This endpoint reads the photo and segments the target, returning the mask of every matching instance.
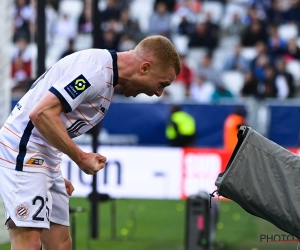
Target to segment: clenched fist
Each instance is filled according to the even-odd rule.
[[[97,153],[84,153],[83,155],[77,163],[77,164],[81,170],[87,174],[91,174],[91,175],[95,174],[105,166],[106,161],[106,157],[103,156]]]

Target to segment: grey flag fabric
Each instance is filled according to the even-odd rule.
[[[238,136],[239,140],[224,172],[220,173],[215,183],[217,187],[217,194],[229,198],[237,203],[248,212],[254,215],[262,218],[270,222],[282,230],[287,232],[292,235],[300,239],[300,157],[266,138],[258,133],[250,127],[242,126],[239,131]]]

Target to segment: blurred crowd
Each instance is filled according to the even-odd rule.
[[[100,31],[101,38],[98,48],[122,51],[133,49],[140,40],[149,35],[159,34],[168,37],[178,49],[182,64],[182,71],[172,86],[167,89],[161,98],[180,101],[188,100],[200,103],[208,103],[226,99],[233,99],[246,97],[287,99],[297,97],[300,84],[300,42],[299,38],[300,18],[300,0],[99,0],[100,4],[99,12],[100,22],[98,27]],[[91,37],[94,28],[92,14],[92,0],[48,0],[45,12],[46,16],[47,52],[49,57],[55,55],[54,62],[85,46],[78,45],[80,40],[86,42],[83,38]],[[12,58],[11,74],[13,81],[12,89],[14,93],[24,93],[35,78],[35,62],[36,58],[33,45],[37,42],[36,0],[15,0],[13,15],[13,39],[14,47]],[[81,2],[81,7],[77,16],[72,15],[72,2]],[[60,10],[61,3],[68,1],[70,11]],[[64,46],[56,44],[58,38],[65,41]],[[115,94],[121,94],[123,89],[116,89]],[[60,54],[54,54],[53,46]],[[133,8],[134,5],[141,8]]]

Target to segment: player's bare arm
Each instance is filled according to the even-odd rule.
[[[60,113],[64,112],[64,107],[56,96],[49,91],[37,104],[34,108],[29,115],[29,117],[37,129],[53,146],[67,155],[78,165],[81,170],[88,174],[94,174],[104,167],[106,161],[105,157],[99,154],[93,153],[87,153],[81,150],[74,142],[69,136],[66,130],[60,117]]]

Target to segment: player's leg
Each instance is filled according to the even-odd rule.
[[[13,250],[25,249],[35,250],[35,249],[39,250],[41,245],[40,237],[43,229],[49,229],[50,224],[49,219],[49,214],[51,211],[51,205],[48,204],[47,190],[51,187],[54,181],[42,173],[32,173],[8,169],[0,166],[0,191],[2,196],[7,219],[6,226],[8,227]]]
[[[43,250],[71,250],[72,246],[72,242],[69,231],[69,227],[61,225],[54,223],[50,222],[50,230],[44,230],[42,233],[41,241],[42,241]]]
[[[7,221],[7,225],[9,228],[9,234],[11,242],[11,249],[14,250],[21,250],[19,249],[26,250],[40,250],[41,243],[40,241],[40,237],[43,229],[38,228],[22,227],[17,227],[12,220]]]
[[[66,191],[65,183],[62,175],[55,179],[53,184],[49,190],[50,195],[48,195],[49,199],[49,204],[52,204],[52,209],[50,215],[50,230],[43,230],[41,241],[42,239],[43,250],[71,250],[72,242],[69,231],[69,196]]]

